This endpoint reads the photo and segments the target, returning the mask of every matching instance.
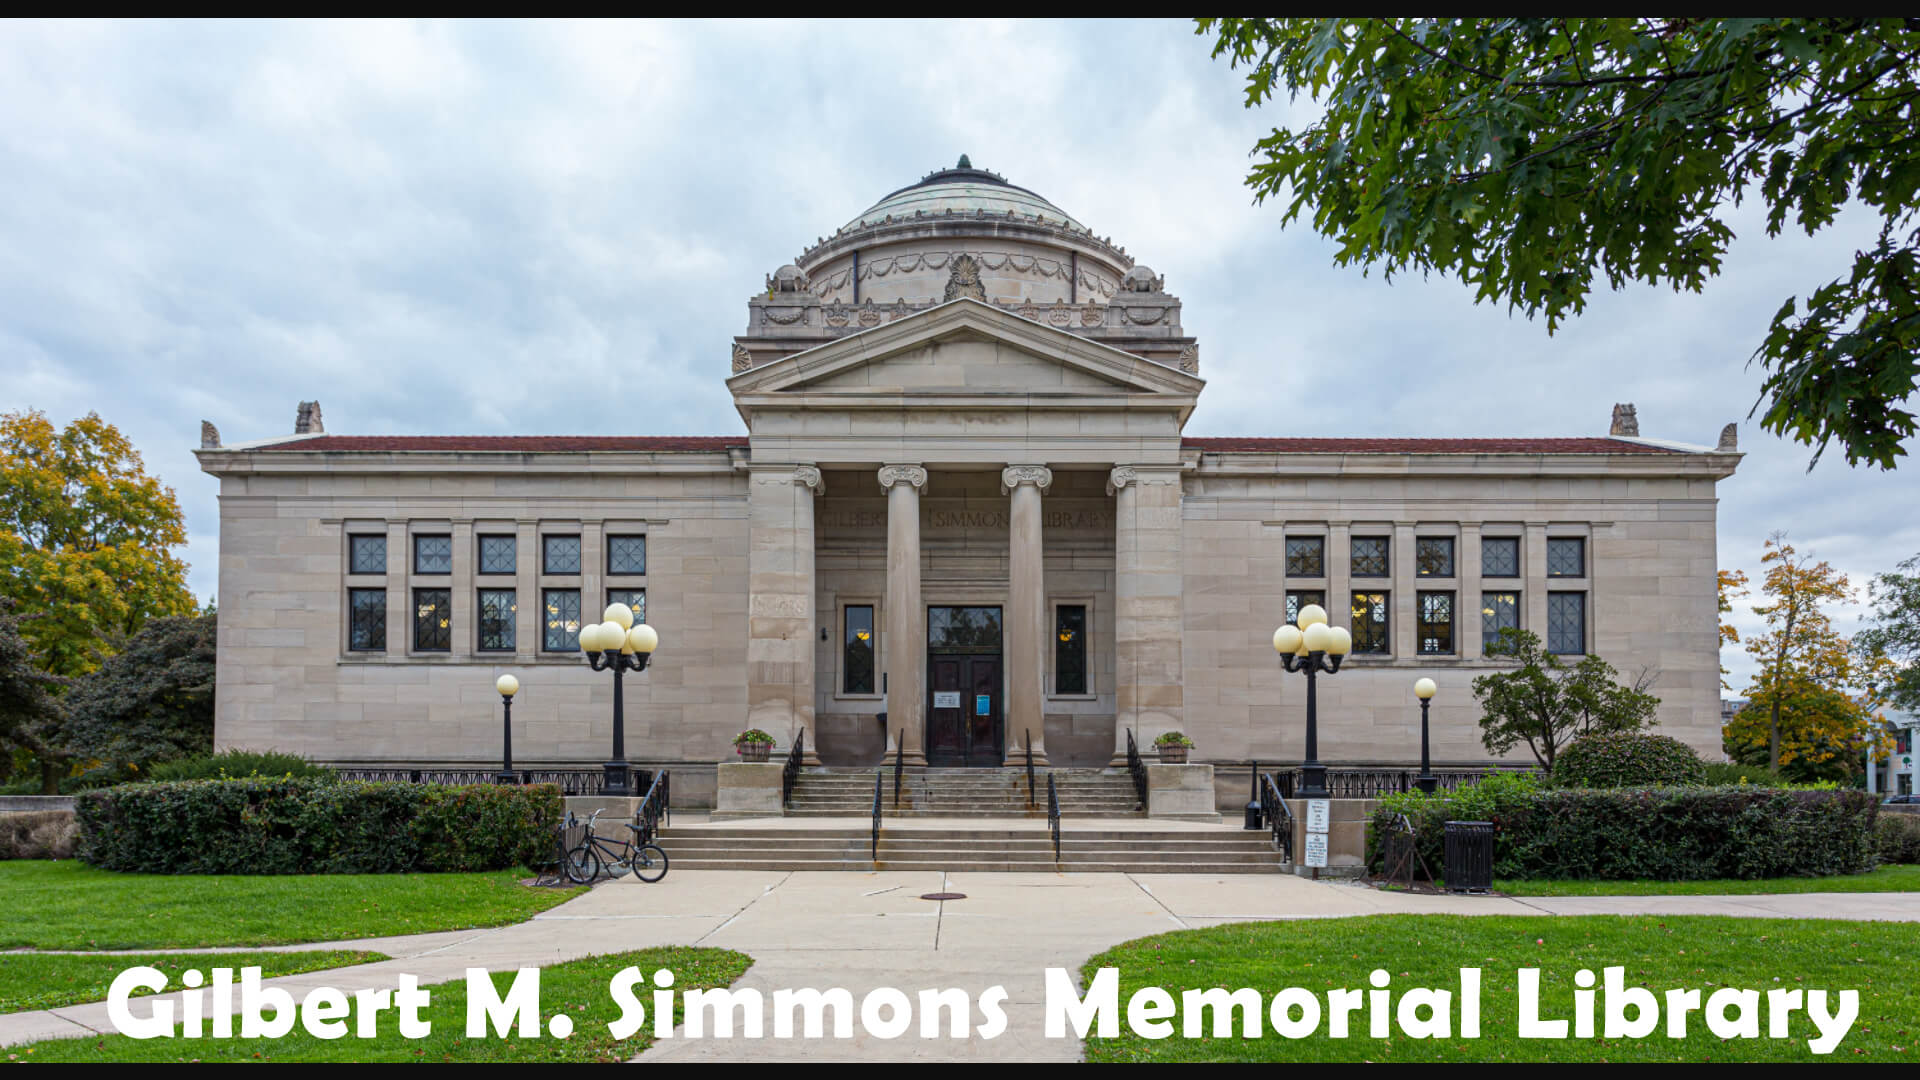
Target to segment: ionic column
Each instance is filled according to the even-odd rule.
[[[810,465],[783,465],[752,468],[750,485],[749,636],[747,655],[747,726],[763,729],[788,746],[804,731],[809,759],[815,762],[815,650],[813,642],[814,574],[814,498],[821,485],[820,470]]]
[[[1022,741],[1030,738],[1035,764],[1045,764],[1044,731],[1044,697],[1045,650],[1050,637],[1044,574],[1042,496],[1052,482],[1052,472],[1042,465],[1014,465],[1002,470],[1001,494],[1010,495],[1009,610],[1005,624],[1008,691],[1006,762],[1025,761]]]
[[[888,720],[889,765],[897,754],[909,765],[925,765],[924,740],[926,683],[925,665],[926,643],[925,615],[921,598],[920,490],[926,483],[927,471],[918,464],[887,464],[878,471],[879,484],[888,492],[887,584],[885,602],[884,671]]]
[[[1127,729],[1132,728],[1143,753],[1150,756],[1153,739],[1161,732],[1183,728],[1183,635],[1182,486],[1179,466],[1121,466],[1111,472],[1108,487],[1116,496],[1115,644],[1116,652],[1116,756],[1124,762]]]

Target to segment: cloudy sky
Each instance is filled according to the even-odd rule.
[[[1757,574],[1762,541],[1775,528],[1864,582],[1920,548],[1920,460],[1898,475],[1847,467],[1837,452],[1808,475],[1808,449],[1764,435],[1747,417],[1760,379],[1745,363],[1778,303],[1840,273],[1876,223],[1855,213],[1818,238],[1766,238],[1757,213],[1735,215],[1741,239],[1704,295],[1643,288],[1603,295],[1560,333],[1473,300],[1457,280],[1383,279],[1332,267],[1331,244],[1252,201],[1242,184],[1249,149],[1289,108],[1243,109],[1241,81],[1184,23],[274,24],[11,24],[0,37],[0,409],[40,408],[60,422],[95,409],[132,437],[188,515],[193,590],[213,594],[217,559],[216,487],[191,458],[203,417],[234,443],[290,432],[298,400],[319,398],[329,430],[350,433],[732,434],[741,429],[724,388],[730,343],[763,276],[888,192],[967,154],[1123,244],[1180,294],[1211,385],[1187,430],[1194,435],[1601,435],[1614,402],[1636,402],[1644,435],[1705,444],[1736,419],[1747,460],[1721,491],[1720,564]]]

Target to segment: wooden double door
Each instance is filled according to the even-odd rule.
[[[999,654],[933,654],[929,656],[929,693],[926,753],[929,765],[995,767],[1002,765],[1004,750],[1002,687],[1002,660]]]

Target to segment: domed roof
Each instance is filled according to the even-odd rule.
[[[999,217],[1011,211],[1023,219],[1035,218],[1078,232],[1087,232],[1086,227],[1034,192],[1008,183],[1002,176],[972,167],[967,155],[962,155],[954,168],[935,171],[917,183],[891,193],[841,228],[841,233],[880,223],[890,216],[896,220],[913,217],[917,211],[943,215],[949,211],[971,215],[981,210]]]

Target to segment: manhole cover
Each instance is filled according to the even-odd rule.
[[[951,892],[940,892],[924,894],[919,898],[927,900],[943,901],[965,899],[967,894]]]

